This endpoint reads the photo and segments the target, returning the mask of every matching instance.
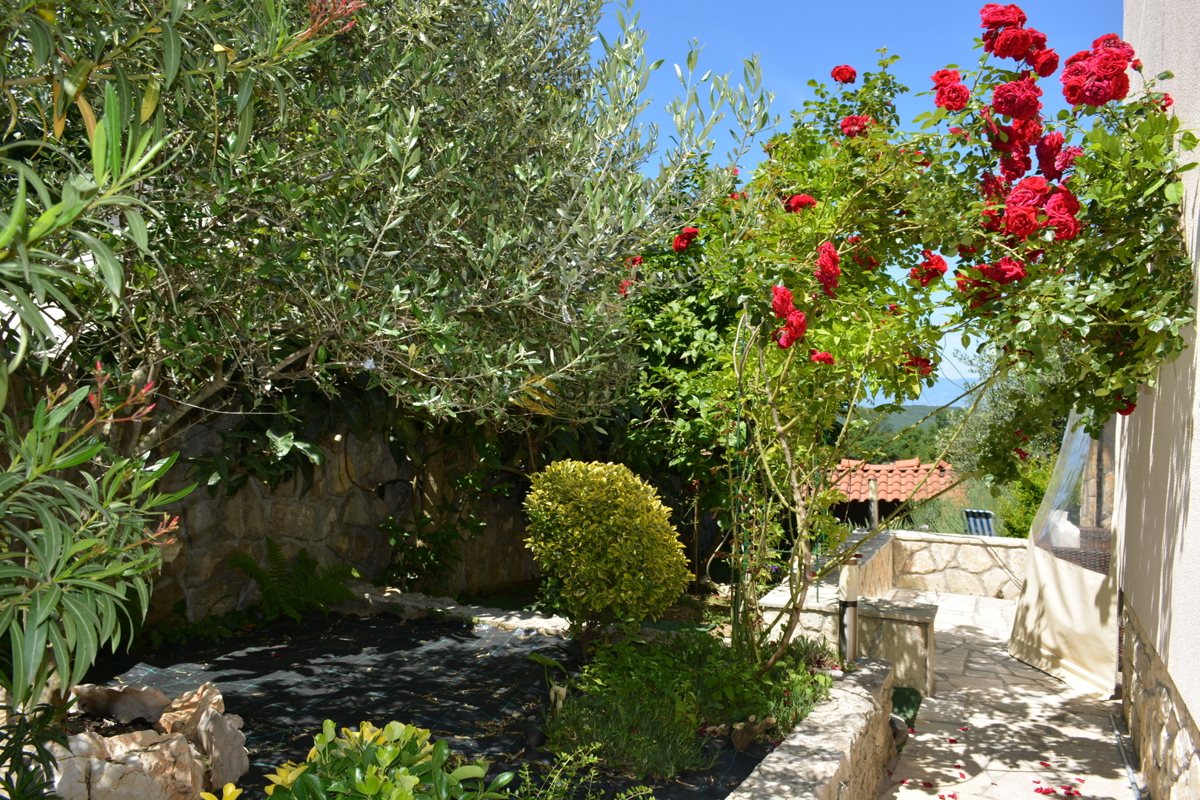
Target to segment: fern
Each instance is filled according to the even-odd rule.
[[[230,556],[228,562],[231,567],[242,570],[259,585],[264,617],[270,621],[283,614],[300,622],[302,612],[314,607],[328,614],[330,605],[355,598],[346,584],[355,574],[346,563],[322,568],[308,553],[306,549],[301,549],[290,564],[280,548],[271,538],[266,537],[267,561],[265,570],[247,554],[239,551]]]

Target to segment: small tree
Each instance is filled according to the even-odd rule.
[[[524,506],[529,518],[527,543],[558,598],[562,610],[580,632],[584,647],[606,626],[614,622],[641,622],[644,618],[659,616],[684,592],[690,577],[676,532],[669,522],[669,512],[652,488],[623,465],[557,461],[535,476]]]

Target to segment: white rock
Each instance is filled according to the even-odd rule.
[[[197,689],[177,697],[165,710],[155,725],[155,729],[166,734],[181,733],[189,740],[194,740],[196,728],[205,709],[212,708],[221,713],[225,710],[223,698],[219,690],[211,683],[205,683]]]
[[[145,719],[152,723],[157,721],[164,710],[170,703],[170,699],[159,689],[147,686],[131,685],[112,687],[85,684],[73,687],[71,691],[77,697],[76,706],[82,711],[122,723],[128,723],[135,719]]]
[[[201,753],[208,759],[209,767],[206,783],[208,789],[219,789],[227,783],[236,783],[249,769],[248,755],[244,745],[246,737],[239,729],[243,720],[235,715],[223,715],[210,705],[202,712],[196,730],[195,741]]]

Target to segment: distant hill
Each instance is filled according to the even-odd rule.
[[[886,419],[881,421],[881,430],[885,425],[888,430],[895,431],[900,430],[916,423],[936,410],[939,406],[927,405],[912,405],[904,407],[902,411],[887,415]],[[934,426],[935,419],[931,417],[921,424],[920,428],[929,428]]]

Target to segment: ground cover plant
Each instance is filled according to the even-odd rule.
[[[826,695],[833,680],[816,669],[834,667],[837,659],[828,647],[801,637],[791,642],[785,655],[764,675],[753,661],[738,658],[730,646],[709,632],[684,630],[646,642],[631,638],[602,645],[577,678],[565,681],[567,693],[560,706],[549,712],[546,732],[550,746],[560,753],[593,752],[603,766],[639,777],[669,777],[710,764],[719,751],[710,738],[729,735],[735,726],[753,720],[770,720],[766,738],[778,741]]]

